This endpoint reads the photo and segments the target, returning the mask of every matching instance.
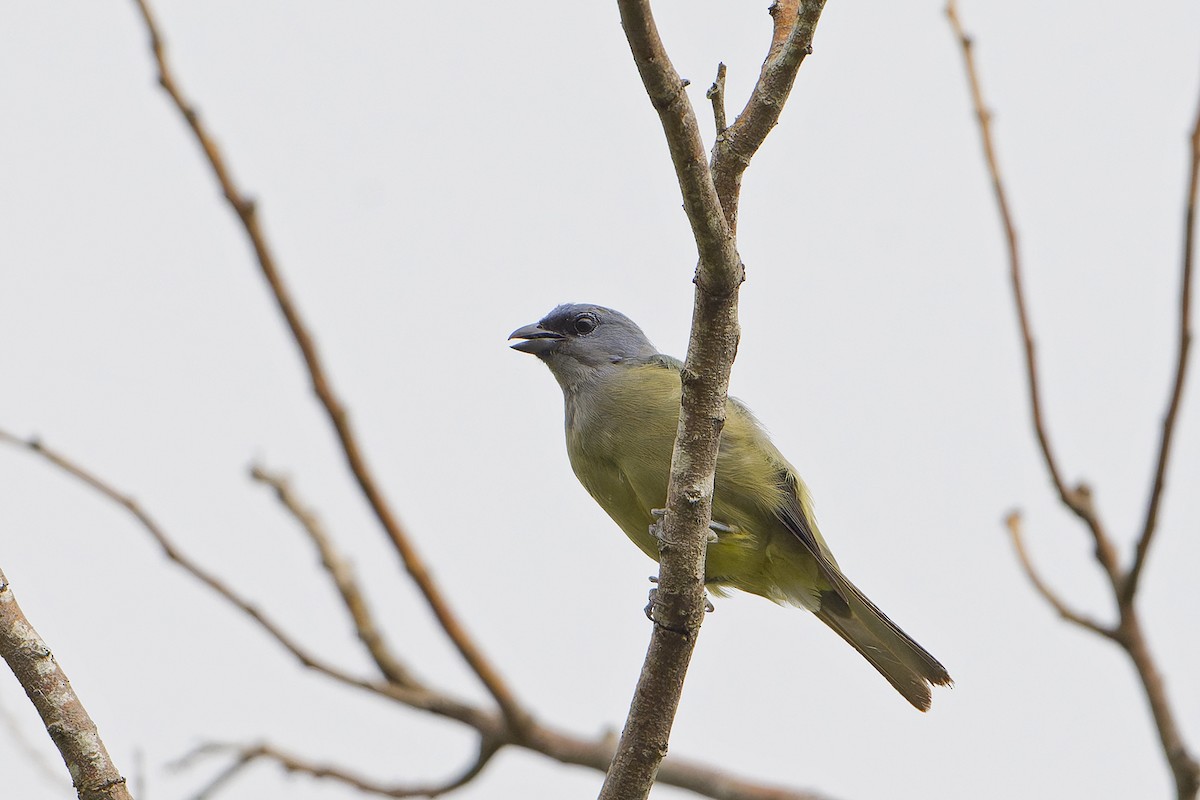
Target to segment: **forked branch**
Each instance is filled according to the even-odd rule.
[[[1177,800],[1194,800],[1200,790],[1200,765],[1185,744],[1161,676],[1144,635],[1141,620],[1134,600],[1156,528],[1166,480],[1172,439],[1176,427],[1186,374],[1191,339],[1190,318],[1197,194],[1200,177],[1200,108],[1191,133],[1180,290],[1177,355],[1144,519],[1128,570],[1122,566],[1115,548],[1101,521],[1089,489],[1083,485],[1068,489],[1051,447],[1042,408],[1034,343],[1021,280],[1021,261],[1013,219],[994,146],[991,118],[983,98],[971,40],[960,22],[955,0],[949,0],[945,11],[961,50],[984,153],[1006,239],[1013,292],[1023,344],[1033,426],[1050,478],[1062,502],[1086,524],[1095,544],[1094,556],[1108,578],[1119,618],[1114,626],[1103,626],[1069,607],[1037,574],[1023,547],[1017,515],[1010,516],[1008,522],[1015,550],[1023,568],[1042,598],[1065,619],[1119,644],[1134,665],[1155,722],[1162,749],[1175,783]]]
[[[589,739],[544,724],[531,717],[528,726],[516,731],[502,714],[463,701],[451,693],[417,680],[394,655],[401,681],[395,681],[384,663],[376,662],[383,680],[371,680],[354,675],[309,653],[258,608],[189,558],[147,511],[126,494],[72,460],[36,440],[22,439],[0,429],[0,441],[33,453],[129,512],[172,561],[249,619],[304,666],[340,683],[410,708],[461,723],[477,732],[480,750],[475,766],[438,784],[390,785],[363,780],[363,785],[382,787],[391,794],[441,787],[446,791],[478,775],[494,753],[511,745],[536,752],[558,762],[605,771],[613,758],[614,744],[606,737]],[[671,756],[662,762],[657,781],[720,800],[825,800],[815,793],[760,784],[706,765]],[[184,758],[187,763],[199,755],[217,752],[234,754],[234,760],[205,787],[198,797],[210,797],[254,760],[270,760],[290,769],[352,785],[351,772],[294,756],[275,758],[281,751],[267,744],[243,745],[209,744]],[[357,628],[383,630],[366,603],[356,604],[355,592],[342,589],[347,577],[334,575],[341,557],[322,560]],[[301,523],[312,537],[328,539],[322,527],[288,487],[285,505],[291,514],[303,517]],[[260,480],[286,486],[278,477],[264,474]],[[391,653],[387,643],[380,641],[383,652]]]
[[[728,382],[739,339],[737,311],[738,290],[745,277],[735,235],[741,175],[779,117],[802,59],[811,49],[811,38],[825,0],[779,0],[770,7],[775,26],[771,47],[752,95],[738,120],[718,133],[711,164],[706,157],[694,109],[685,91],[687,84],[675,70],[659,34],[648,0],[618,0],[621,22],[645,91],[660,119],[699,256],[691,333],[682,379],[681,413],[672,459],[658,581],[652,615],[655,622],[648,651],[616,753],[600,795],[601,800],[632,800],[646,797],[665,755],[684,680],[704,614],[704,564],[717,454],[724,421]],[[720,73],[711,95],[719,129],[722,125],[724,92]]]

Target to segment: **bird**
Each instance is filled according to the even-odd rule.
[[[718,453],[712,504],[712,528],[706,553],[705,586],[719,597],[735,589],[810,611],[860,653],[910,704],[924,712],[931,706],[931,685],[952,686],[952,679],[943,665],[898,626],[844,575],[818,528],[807,487],[746,406],[730,397]],[[517,328],[509,337],[512,349],[538,357],[550,370],[564,393],[566,450],[573,470],[584,488],[634,544],[655,561],[660,557],[655,525],[666,502],[671,459],[680,413],[682,363],[659,352],[636,323],[618,311],[594,304],[562,304],[536,323]]]

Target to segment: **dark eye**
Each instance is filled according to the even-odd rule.
[[[587,335],[594,331],[598,325],[598,320],[593,314],[585,313],[575,318],[572,324],[575,333],[582,336]]]

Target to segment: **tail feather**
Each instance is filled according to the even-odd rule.
[[[835,590],[822,593],[821,608],[815,614],[862,655],[918,710],[927,711],[931,704],[931,685],[951,685],[952,681],[945,667],[893,622],[856,587],[839,574]]]

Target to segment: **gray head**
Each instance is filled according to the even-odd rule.
[[[527,325],[513,332],[509,337],[523,340],[511,346],[516,350],[535,355],[547,364],[564,389],[577,384],[607,366],[629,360],[644,361],[657,355],[656,349],[634,322],[616,310],[591,304],[565,304],[557,307],[536,324]]]

